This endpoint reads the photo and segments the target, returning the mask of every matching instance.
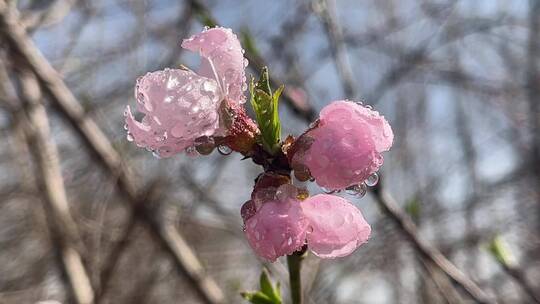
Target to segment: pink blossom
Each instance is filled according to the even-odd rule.
[[[346,256],[350,254],[357,248],[368,240],[372,229],[363,217],[359,209],[346,200],[337,196],[324,194],[320,194],[309,198],[301,203],[302,209],[309,222],[307,237],[307,243],[310,250],[316,255],[322,258],[333,258]]]
[[[213,141],[211,136],[227,136],[228,128],[220,115],[222,103],[226,100],[228,106],[236,107],[244,103],[245,78],[244,73],[245,64],[241,46],[236,36],[230,29],[218,28],[211,28],[186,40],[181,44],[184,48],[199,52],[203,59],[198,74],[186,68],[178,69],[169,69],[148,73],[138,79],[135,91],[137,102],[136,110],[144,115],[141,120],[136,119],[128,105],[125,114],[129,140],[134,140],[137,145],[154,151],[162,157],[168,157],[194,146],[196,139],[203,137],[206,145]]]
[[[293,158],[293,167],[301,168],[306,167],[319,185],[331,190],[343,189],[349,186],[364,182],[368,177],[379,169],[383,162],[383,157],[381,153],[390,149],[393,139],[393,134],[389,124],[384,117],[377,112],[363,105],[348,101],[335,101],[322,109],[318,124],[301,137],[308,137],[302,141],[309,143],[309,147],[298,149]]]
[[[308,222],[304,215],[299,201],[293,198],[289,198],[283,201],[275,200],[265,202],[257,212],[245,221],[245,233],[249,243],[253,250],[261,257],[272,262],[281,256],[291,254],[301,248],[305,242]]]
[[[256,208],[253,201],[247,202],[242,208],[242,215],[245,221],[245,233],[250,245],[258,255],[270,261],[275,261],[278,257],[291,254],[300,249],[306,244],[313,253],[322,258],[333,258],[346,256],[350,254],[357,248],[368,240],[371,229],[358,209],[346,200],[337,196],[321,194],[301,201],[293,197],[280,197],[263,203],[260,208]]]

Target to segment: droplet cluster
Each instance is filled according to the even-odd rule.
[[[305,179],[305,172],[308,171],[318,184],[328,192],[349,188],[349,192],[366,193],[361,188],[362,183],[371,187],[377,183],[378,177],[373,175],[383,163],[383,157],[381,153],[390,149],[393,139],[393,133],[386,119],[377,112],[362,105],[347,101],[336,101],[325,107],[321,112],[318,124],[308,131],[302,137],[310,138],[307,145],[293,156],[293,167],[295,175],[299,175]],[[296,173],[298,167],[301,171],[300,175]]]
[[[174,154],[185,150],[193,146],[198,138],[208,138],[213,135],[222,134],[227,131],[220,129],[218,109],[222,97],[218,90],[215,80],[200,76],[189,70],[171,69],[148,73],[137,80],[135,95],[137,102],[136,110],[144,115],[141,120],[136,120],[128,106],[125,113],[128,132],[128,140],[133,140],[139,146],[152,150],[158,157],[168,157]],[[197,152],[192,150],[186,152]]]
[[[241,213],[245,221],[244,231],[250,245],[258,255],[270,261],[275,261],[278,257],[290,254],[307,244],[309,249],[315,254],[323,258],[334,258],[348,255],[368,240],[371,230],[361,213],[356,207],[344,199],[336,196],[323,194],[314,196],[302,201],[296,198],[297,192],[291,189],[292,185],[280,186],[274,198],[259,205],[252,199],[242,206]]]
[[[217,27],[215,28],[208,28],[182,42],[182,47],[200,54],[203,59],[198,73],[202,75],[216,80],[224,95],[237,104],[243,104],[246,99],[243,92],[247,89],[245,70],[249,62],[243,56],[244,52],[236,35],[230,29]]]

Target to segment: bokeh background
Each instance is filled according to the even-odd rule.
[[[538,303],[540,287],[540,0],[363,0],[265,1],[79,0],[0,0],[3,16],[0,27],[0,303],[81,303],[75,287],[89,285],[97,303],[244,303],[239,292],[257,288],[260,271],[265,265],[287,293],[287,271],[284,259],[271,265],[256,258],[243,236],[239,207],[247,200],[259,167],[235,154],[192,158],[182,155],[160,160],[129,142],[122,124],[125,105],[134,104],[133,87],[136,78],[147,72],[183,64],[196,69],[199,59],[178,47],[181,39],[200,31],[211,19],[239,33],[250,57],[249,74],[257,75],[262,64],[268,65],[275,82],[286,83],[288,98],[280,107],[284,134],[299,135],[323,106],[334,100],[350,98],[372,105],[390,121],[395,134],[394,147],[385,157],[380,188],[393,198],[401,213],[418,225],[414,235],[439,250],[494,301],[501,303]],[[346,196],[360,208],[373,229],[371,240],[347,258],[323,261],[309,255],[303,269],[306,303],[470,303],[476,302],[426,255],[422,255],[395,215],[384,211],[371,189],[364,198]],[[31,38],[30,53],[39,51],[62,78],[66,85],[59,92],[71,91],[75,98],[66,98],[82,106],[70,117],[49,84],[17,47],[11,32],[14,27]],[[84,137],[98,129],[105,135],[103,150]],[[61,177],[56,174],[50,155],[58,155]],[[113,155],[113,161],[104,160],[101,150]],[[315,185],[308,186],[312,193],[322,192]]]

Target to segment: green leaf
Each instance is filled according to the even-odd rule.
[[[252,303],[257,304],[282,304],[282,301],[280,289],[280,285],[278,282],[275,287],[270,280],[268,272],[264,268],[260,277],[260,290],[252,292],[242,292],[241,295],[242,297]]]
[[[264,67],[261,73],[261,76],[257,84],[252,77],[250,85],[251,103],[254,110],[261,134],[261,139],[263,146],[267,152],[274,154],[280,149],[281,135],[281,126],[278,109],[279,99],[284,87],[282,86],[274,93],[272,93],[269,80],[269,75],[267,67]]]
[[[514,259],[509,249],[506,245],[503,240],[500,236],[495,236],[491,241],[488,246],[489,251],[496,260],[501,264],[505,266],[510,266],[514,264]]]
[[[276,304],[276,302],[275,302],[266,295],[259,291],[258,292],[250,293],[246,292],[241,294],[243,298],[254,304]]]
[[[260,284],[261,292],[268,296],[268,297],[275,302],[272,303],[281,303],[281,297],[279,289],[279,283],[275,289],[271,282],[269,278],[268,273],[265,268],[263,270],[260,277]]]

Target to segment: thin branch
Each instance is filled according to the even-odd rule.
[[[536,292],[534,287],[529,283],[524,272],[516,265],[514,265],[503,263],[499,263],[505,272],[513,278],[534,303],[540,304],[540,295]]]
[[[27,143],[37,164],[41,187],[45,195],[46,207],[51,234],[60,258],[76,303],[81,304],[92,304],[94,299],[94,293],[88,276],[77,248],[82,248],[82,243],[75,222],[70,213],[68,201],[61,173],[58,151],[56,146],[51,138],[49,124],[46,111],[40,100],[42,98],[38,83],[33,74],[27,70],[21,70],[19,74],[20,88],[19,92],[20,98],[25,104],[27,118],[20,114],[18,115],[25,127]]]
[[[338,73],[341,79],[341,82],[345,96],[353,99],[357,97],[357,92],[353,74],[347,53],[342,30],[340,25],[337,20],[336,5],[335,0],[321,0],[321,1],[313,3],[313,10],[319,15],[328,38],[330,47]]]
[[[424,257],[432,262],[441,270],[457,285],[463,288],[472,299],[479,303],[497,303],[487,295],[474,281],[469,278],[462,272],[435,247],[431,244],[420,237],[416,226],[412,220],[399,206],[393,198],[387,191],[383,190],[381,181],[377,186],[373,188],[373,193],[376,200],[380,206],[397,225],[401,232],[408,237],[416,251]]]
[[[50,96],[53,103],[68,120],[72,126],[82,138],[89,149],[112,176],[118,177],[118,188],[126,200],[130,202],[136,214],[146,225],[151,233],[173,257],[178,269],[187,275],[193,286],[204,301],[209,304],[224,303],[224,294],[211,277],[207,275],[193,251],[175,228],[170,225],[163,225],[156,220],[154,212],[141,200],[127,167],[122,162],[120,157],[102,131],[92,119],[86,116],[82,107],[76,98],[49,63],[42,55],[21,26],[16,12],[8,12],[7,6],[4,0],[0,0],[0,29],[3,33],[8,46],[22,58],[36,76],[46,93]]]

